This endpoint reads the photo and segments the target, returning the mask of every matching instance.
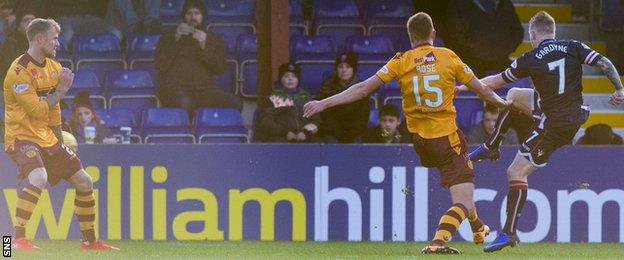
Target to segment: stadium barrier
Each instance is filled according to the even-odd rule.
[[[407,145],[136,145],[128,146],[103,145],[80,146],[80,156],[87,170],[94,179],[98,206],[97,232],[102,239],[165,240],[276,240],[315,241],[338,240],[361,241],[426,241],[435,231],[439,217],[450,205],[449,192],[439,186],[438,170],[421,167],[412,147]],[[524,242],[624,242],[624,162],[621,148],[567,147],[553,155],[550,165],[530,176],[528,201],[519,224],[519,237]],[[29,224],[27,236],[42,239],[79,239],[78,225],[73,216],[74,191],[67,183],[63,182],[44,192]],[[503,149],[501,161],[476,163],[476,199],[480,216],[495,229],[499,229],[505,219],[506,167],[516,154],[517,148],[508,147]],[[0,234],[12,234],[12,219],[18,192],[15,167],[3,152],[0,156]],[[464,222],[454,240],[471,240],[469,225]]]

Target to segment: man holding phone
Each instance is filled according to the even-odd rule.
[[[221,36],[217,34],[204,31],[203,23],[205,11],[203,0],[188,0],[184,4],[182,14],[184,22],[180,23],[173,32],[167,33],[160,38],[156,51],[155,62],[161,84],[158,91],[158,95],[163,106],[168,107],[180,107],[186,109],[190,116],[198,107],[232,107],[242,109],[241,101],[233,95],[222,90],[213,84],[213,77],[222,73],[226,67],[226,45]]]

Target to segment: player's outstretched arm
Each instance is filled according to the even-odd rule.
[[[353,102],[359,100],[368,96],[372,92],[379,88],[383,83],[379,77],[375,75],[364,81],[358,83],[353,85],[346,90],[342,92],[332,96],[319,101],[313,101],[309,102],[304,105],[304,117],[310,117],[325,110],[325,109],[336,106]]]
[[[475,77],[474,76],[466,86],[472,91],[476,93],[481,99],[498,107],[503,108],[509,106],[509,103],[496,94],[494,91],[487,86],[483,84],[480,80]]]
[[[595,66],[599,67],[615,87],[615,91],[608,102],[613,105],[619,105],[624,103],[624,88],[621,81],[619,74],[617,70],[611,61],[607,57],[602,57],[596,64]]]
[[[480,80],[481,82],[489,88],[493,90],[495,90],[503,87],[507,84],[506,83],[500,74],[495,74],[497,75],[492,75],[484,78]],[[465,85],[461,85],[456,87],[459,92],[472,90],[467,86]]]

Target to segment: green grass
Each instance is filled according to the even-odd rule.
[[[451,243],[464,252],[462,256],[421,255],[420,250],[426,244],[410,242],[406,243],[390,242],[381,243],[365,242],[269,242],[247,241],[242,242],[222,241],[218,242],[206,241],[166,241],[161,242],[143,241],[111,241],[111,244],[120,247],[122,251],[114,252],[85,252],[78,249],[78,241],[59,241],[35,240],[36,244],[44,249],[37,252],[13,251],[13,258],[18,259],[145,259],[204,259],[209,258],[248,259],[252,258],[269,259],[300,259],[304,258],[327,259],[359,259],[364,258],[369,259],[390,258],[394,259],[421,258],[432,258],[439,259],[443,258],[496,259],[591,259],[621,259],[624,255],[624,244],[607,243],[597,244],[576,243],[572,244],[541,243],[533,244],[525,243],[510,249],[488,254],[482,252],[482,247],[467,243]]]

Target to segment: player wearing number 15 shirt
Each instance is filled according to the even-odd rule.
[[[456,110],[453,103],[456,91],[456,81],[462,82],[472,90],[478,93],[481,98],[500,107],[506,107],[508,103],[502,99],[478,80],[468,66],[451,50],[432,46],[436,34],[430,16],[424,13],[417,13],[408,20],[407,26],[412,48],[406,52],[397,54],[373,76],[334,96],[318,101],[309,102],[304,107],[304,116],[310,116],[337,105],[353,102],[365,97],[380,86],[392,80],[397,80],[401,87],[403,107],[409,131],[413,134],[414,146],[423,166],[439,168],[441,177],[441,184],[450,190],[453,204],[440,219],[438,228],[430,244],[420,252],[424,253],[446,254],[461,253],[456,249],[446,245],[465,218],[469,220],[473,235],[473,242],[482,243],[489,232],[489,228],[478,217],[473,198],[474,186],[473,181],[474,175],[472,165],[468,158],[466,141],[456,122]]]

